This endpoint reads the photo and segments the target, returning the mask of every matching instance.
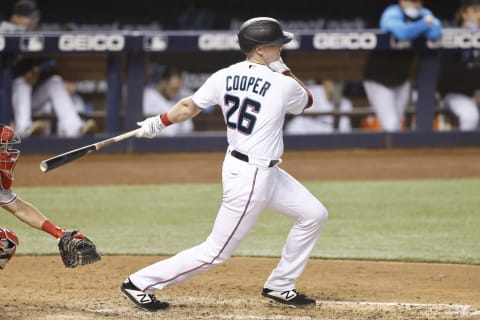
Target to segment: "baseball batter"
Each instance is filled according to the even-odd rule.
[[[222,169],[223,199],[211,233],[203,243],[169,258],[146,267],[130,275],[121,286],[121,292],[143,310],[156,311],[168,307],[168,303],[157,300],[154,291],[186,280],[227,260],[246,236],[263,210],[268,208],[291,218],[294,222],[282,252],[280,261],[265,282],[262,294],[265,298],[296,307],[315,306],[316,300],[296,291],[295,280],[302,274],[319,234],[327,219],[327,210],[306,188],[279,166],[284,148],[282,130],[286,113],[299,114],[312,105],[311,94],[301,81],[297,79],[281,59],[281,46],[292,40],[293,34],[283,31],[277,20],[265,17],[247,20],[239,30],[238,39],[241,50],[246,54],[246,60],[232,65],[215,73],[190,97],[183,99],[167,112],[140,122],[141,131],[137,136],[151,138],[157,136],[166,126],[195,117],[203,110],[213,105],[221,106],[227,128],[228,147]]]

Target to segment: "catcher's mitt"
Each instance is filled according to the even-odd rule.
[[[69,268],[74,268],[80,265],[84,265],[93,263],[102,259],[97,251],[94,243],[86,237],[80,234],[79,234],[77,230],[66,230],[63,236],[59,240],[58,244],[60,255],[65,266]]]

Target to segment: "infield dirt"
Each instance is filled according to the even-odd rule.
[[[260,293],[264,280],[279,259],[234,257],[226,263],[177,286],[170,287],[158,293],[159,298],[169,301],[172,305],[169,310],[152,314],[138,310],[120,294],[119,285],[129,273],[165,257],[149,256],[105,256],[99,263],[76,269],[65,269],[58,256],[46,256],[36,257],[20,256],[14,258],[0,274],[0,319],[152,319],[273,319],[277,320],[344,319],[480,319],[480,266],[465,265],[354,261],[312,259],[297,284],[298,288],[318,300],[318,306],[307,309],[293,309],[268,302],[261,298]],[[16,170],[15,186],[102,185],[134,183],[138,184],[220,182],[220,170],[223,157],[221,153],[195,153],[197,154],[92,155],[45,174],[39,171],[39,162],[47,156],[22,156]],[[457,178],[480,177],[480,149],[421,150],[289,152],[285,154],[282,166],[300,180],[422,179]]]

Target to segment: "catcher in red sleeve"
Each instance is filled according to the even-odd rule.
[[[23,222],[34,228],[44,231],[59,240],[58,245],[61,257],[63,262],[66,267],[73,268],[79,265],[89,264],[100,260],[100,256],[97,251],[95,244],[84,235],[75,230],[65,230],[55,225],[49,220],[37,209],[32,205],[18,197],[11,189],[13,181],[13,173],[20,151],[11,146],[22,141],[11,127],[0,124],[0,206]],[[19,243],[18,238],[12,230],[4,227],[0,227],[0,269],[4,268],[6,264],[13,256]]]

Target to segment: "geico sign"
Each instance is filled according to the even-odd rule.
[[[377,45],[377,36],[373,33],[316,33],[313,38],[313,47],[316,49],[374,49]]]
[[[2,36],[0,36],[0,51],[3,51],[5,47],[5,38]]]
[[[428,41],[426,45],[430,48],[480,48],[480,33],[476,32],[449,31],[445,30],[442,35],[442,38],[437,41]]]
[[[124,49],[125,45],[125,40],[124,36],[120,35],[108,35],[98,34],[96,35],[64,35],[60,36],[59,41],[59,49],[62,51],[120,51]]]
[[[200,50],[224,50],[233,49],[235,50],[240,48],[238,44],[236,35],[226,34],[222,34],[214,33],[212,34],[203,34],[199,36],[198,41],[198,46]]]

